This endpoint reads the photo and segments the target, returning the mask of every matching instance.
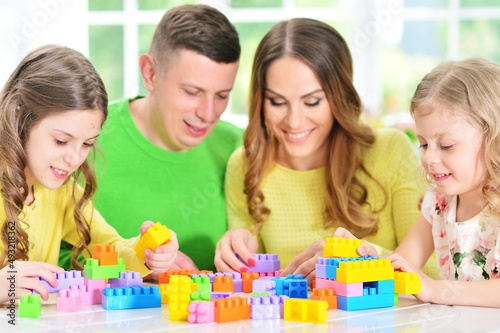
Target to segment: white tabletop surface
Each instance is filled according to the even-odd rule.
[[[169,321],[168,316],[168,304],[159,308],[124,310],[105,310],[99,305],[88,306],[76,313],[56,312],[56,294],[52,294],[47,302],[43,302],[42,310],[40,318],[18,318],[16,326],[8,325],[8,310],[4,305],[0,309],[0,333],[9,332],[163,332],[169,331],[194,333],[231,332],[241,333],[248,332],[285,332],[289,333],[312,332],[413,332],[425,331],[446,332],[500,332],[500,309],[476,307],[450,306],[437,305],[419,302],[411,296],[400,295],[398,305],[393,307],[356,311],[328,310],[329,316],[325,323],[316,324],[278,320],[248,320],[217,324],[192,324],[180,321]]]

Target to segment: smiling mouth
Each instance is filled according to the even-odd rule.
[[[61,175],[65,175],[69,173],[68,172],[58,169],[54,167],[51,168],[57,173]]]
[[[313,130],[313,129],[310,130],[298,133],[294,133],[286,132],[285,130],[286,135],[293,139],[300,139],[305,137],[310,134]]]
[[[446,173],[442,174],[437,174],[433,175],[433,177],[438,178],[440,178],[451,175],[451,173]]]

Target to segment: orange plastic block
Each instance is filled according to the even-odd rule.
[[[328,302],[328,306],[327,310],[333,309],[337,309],[337,297],[334,293],[334,289],[322,288],[320,289],[313,289],[313,293],[310,298],[313,300],[320,300]]]
[[[100,266],[115,265],[117,265],[118,254],[115,250],[115,246],[113,245],[96,245],[94,250],[92,254],[92,258],[98,260]]]
[[[400,294],[404,294],[408,295],[413,294],[417,294],[421,293],[421,282],[418,278],[418,274],[414,273],[395,271],[394,274],[394,292]]]
[[[356,251],[358,246],[361,245],[361,240],[357,239],[349,239],[336,237],[326,238],[326,243],[323,248],[323,257],[328,258],[334,257],[355,258],[360,257]]]
[[[394,269],[389,259],[372,259],[370,260],[364,260],[340,262],[336,272],[336,280],[339,282],[346,283],[369,282],[384,280],[394,280]]]
[[[222,298],[214,300],[215,304],[214,311],[214,320],[219,323],[233,321],[241,320],[250,319],[250,306],[246,297],[230,297],[226,298]]]
[[[234,286],[233,277],[231,276],[217,276],[215,277],[215,281],[213,284],[213,292],[230,292],[234,293]]]
[[[167,242],[172,236],[172,234],[167,227],[163,225],[158,221],[154,226],[150,227],[144,234],[135,246],[134,248],[136,252],[137,257],[141,260],[141,262],[145,263],[144,258],[145,257],[144,252],[147,249],[155,250],[159,246]]]
[[[191,279],[187,276],[171,276],[169,286],[169,320],[187,320],[189,314],[188,307],[190,302],[191,284]]]
[[[260,277],[259,273],[254,273],[242,273],[242,288],[244,293],[252,293],[253,289],[253,280],[255,280],[259,278]]]
[[[320,323],[326,321],[328,315],[327,310],[328,306],[328,302],[324,301],[314,300],[308,300],[291,298],[284,301],[284,320],[296,321],[305,322]]]

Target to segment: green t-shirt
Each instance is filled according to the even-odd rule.
[[[168,151],[158,147],[145,138],[135,125],[131,116],[128,104],[131,99],[125,99],[109,105],[109,114],[98,139],[100,148],[103,154],[96,154],[96,174],[98,182],[98,190],[95,196],[95,206],[108,223],[116,229],[121,236],[128,238],[135,236],[139,233],[141,224],[146,220],[160,222],[176,232],[181,251],[190,257],[200,269],[215,269],[214,258],[216,244],[227,229],[227,223],[224,190],[224,180],[227,161],[234,150],[241,145],[242,129],[221,120],[209,136],[199,145],[189,151],[181,153]]]

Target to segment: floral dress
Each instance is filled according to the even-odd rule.
[[[422,213],[425,218],[432,226],[432,232],[440,277],[444,280],[451,280],[474,281],[500,278],[500,242],[499,238],[500,217],[486,215],[483,211],[469,220],[462,222],[456,222],[457,195],[449,196],[433,192],[427,192],[422,205]]]

